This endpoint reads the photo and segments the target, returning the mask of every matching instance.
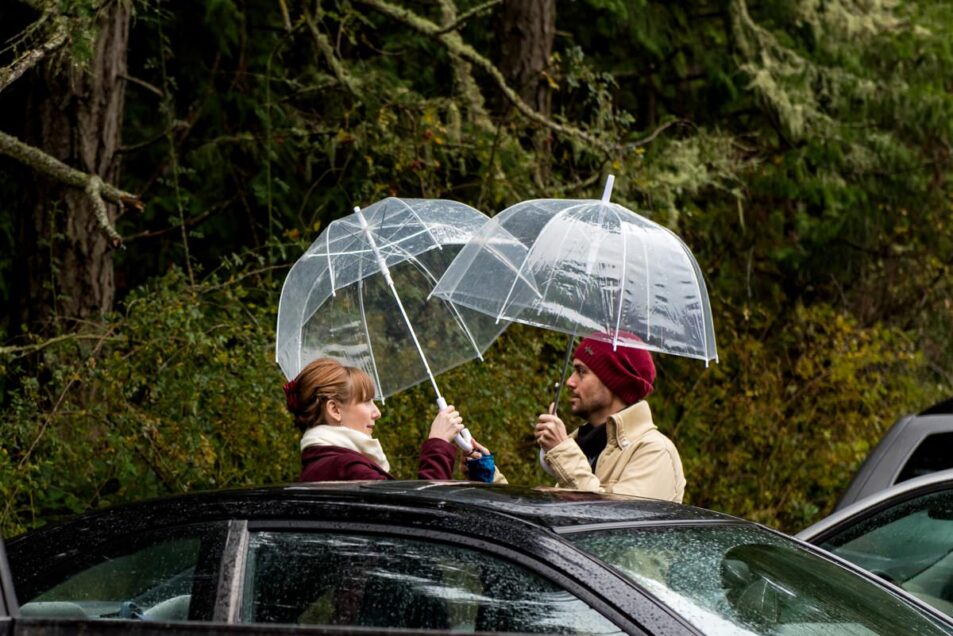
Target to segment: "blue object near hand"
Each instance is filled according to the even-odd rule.
[[[479,481],[492,484],[495,472],[495,462],[492,454],[488,454],[480,457],[481,458],[467,460],[467,473],[471,481]]]

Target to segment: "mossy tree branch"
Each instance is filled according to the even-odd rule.
[[[103,182],[99,176],[74,169],[55,158],[30,145],[24,143],[12,136],[0,131],[0,154],[8,156],[40,173],[68,186],[84,189],[93,201],[98,221],[103,231],[109,238],[114,247],[119,247],[122,243],[122,239],[109,221],[104,200],[141,210],[143,206],[142,201],[135,195],[121,190],[109,184]]]
[[[457,92],[467,105],[471,119],[483,127],[490,129],[492,124],[486,112],[484,97],[472,74],[472,66],[458,55],[452,54],[451,60]],[[441,33],[449,32],[461,24],[461,19],[475,14],[476,9],[481,9],[498,4],[503,0],[493,0],[470,11],[460,18],[457,17],[456,6],[453,0],[438,0],[442,15],[444,25],[441,29]]]
[[[618,153],[619,149],[617,145],[609,143],[583,130],[573,126],[559,123],[540,113],[531,107],[509,86],[500,70],[489,60],[464,41],[457,31],[447,31],[441,26],[405,8],[383,0],[355,0],[360,4],[370,7],[387,16],[396,20],[422,34],[435,38],[453,55],[457,56],[480,69],[490,77],[504,95],[524,117],[537,124],[560,134],[581,140],[610,156]]]
[[[468,10],[458,17],[456,17],[450,22],[442,26],[435,35],[441,35],[448,32],[457,30],[471,18],[478,14],[488,10],[500,4],[502,4],[503,0],[490,0]]]
[[[0,68],[0,92],[24,74],[28,70],[44,59],[49,54],[61,48],[68,40],[68,34],[65,22],[58,20],[56,26],[47,40],[40,45],[22,54],[12,63],[4,68]]]
[[[317,48],[324,58],[336,78],[345,89],[353,95],[357,95],[359,87],[358,83],[347,71],[340,59],[336,56],[332,45],[327,35],[321,32],[318,26],[319,15],[313,15],[305,7],[302,12],[303,18],[311,33]]]

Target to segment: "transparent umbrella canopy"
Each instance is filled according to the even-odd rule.
[[[613,179],[610,175],[602,200],[537,199],[518,203],[498,214],[477,231],[434,288],[433,295],[504,321],[514,321],[571,334],[598,335],[618,346],[629,346],[704,360],[718,360],[708,291],[697,262],[686,244],[670,230],[610,200]]]
[[[432,384],[442,409],[445,405],[434,375],[475,358],[479,358],[509,323],[429,294],[464,244],[488,221],[484,214],[464,204],[447,200],[388,198],[329,224],[291,269],[282,288],[277,323],[276,360],[287,378],[294,378],[306,364],[319,357],[329,357],[364,370],[374,380],[382,399],[428,379]]]

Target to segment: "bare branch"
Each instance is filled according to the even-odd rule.
[[[472,66],[458,55],[451,54],[451,64],[453,68],[455,87],[461,98],[467,103],[470,119],[485,129],[491,129],[492,123],[485,110],[485,102],[483,94],[475,80],[472,73]],[[445,25],[441,32],[453,31],[447,26],[459,23],[456,11],[456,6],[453,0],[438,0],[441,10],[443,24]]]
[[[689,123],[685,120],[679,119],[671,120],[659,126],[648,136],[634,142],[627,143],[622,147],[626,150],[631,150],[635,148],[649,144],[663,132],[668,128],[676,124],[682,124]]]
[[[292,33],[293,29],[291,22],[289,10],[285,0],[279,0],[279,4],[280,8],[285,29],[288,33]]]
[[[60,22],[55,29],[48,40],[39,46],[24,53],[20,57],[7,67],[0,69],[0,92],[51,53],[63,46],[68,38],[67,28],[64,22]]]
[[[101,341],[104,340],[121,340],[121,337],[98,334],[71,333],[53,337],[43,341],[28,345],[8,346],[0,347],[0,355],[9,355],[20,356],[39,351],[49,346],[66,341],[91,340]]]
[[[69,186],[86,189],[92,175],[80,171],[70,167],[53,157],[34,147],[24,143],[12,136],[0,131],[0,153],[9,156],[41,173]],[[138,196],[119,189],[107,183],[103,183],[101,189],[103,198],[117,204],[132,207],[140,210],[144,207]]]
[[[441,35],[448,32],[457,30],[467,21],[474,16],[499,4],[502,4],[503,0],[488,0],[482,4],[472,8],[465,12],[450,23],[443,26],[437,31],[436,35]]]
[[[238,197],[234,196],[229,199],[218,203],[199,214],[185,220],[185,227],[191,227],[197,225],[218,211],[227,207],[236,201]],[[156,238],[178,230],[182,227],[182,223],[177,223],[168,227],[156,230],[147,230],[134,234],[124,236],[124,243],[128,243],[134,240]]]
[[[402,23],[423,34],[433,37],[443,44],[451,54],[457,55],[487,73],[505,96],[524,117],[537,124],[550,129],[555,132],[587,142],[607,155],[613,155],[618,151],[618,147],[608,143],[585,131],[570,125],[561,124],[543,115],[524,102],[520,97],[507,83],[503,75],[495,65],[465,42],[457,32],[442,32],[442,28],[430,21],[403,7],[392,4],[384,0],[356,0],[356,2],[370,7]]]
[[[120,75],[119,77],[124,80],[141,87],[156,95],[161,98],[165,97],[163,91],[152,84],[141,79],[127,75]]]
[[[581,191],[589,188],[598,182],[602,180],[603,176],[602,170],[597,170],[587,177],[572,183],[569,183],[557,188],[552,191],[552,196],[566,196],[567,193],[571,194],[575,194]]]

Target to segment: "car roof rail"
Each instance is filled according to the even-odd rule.
[[[944,401],[938,403],[930,407],[918,414],[919,415],[953,414],[953,397]]]

